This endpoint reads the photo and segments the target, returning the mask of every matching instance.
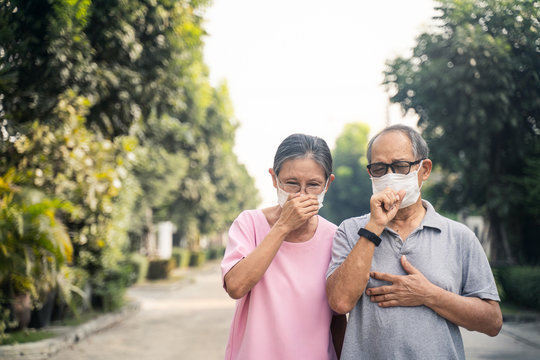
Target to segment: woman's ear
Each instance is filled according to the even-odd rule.
[[[335,176],[334,174],[330,174],[329,178],[328,179],[328,183],[326,189],[327,192],[329,188],[331,183],[335,180]]]
[[[276,189],[277,188],[277,184],[276,177],[277,177],[273,169],[271,168],[270,167],[268,171],[272,178],[273,185]]]

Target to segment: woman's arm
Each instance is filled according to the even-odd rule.
[[[225,288],[228,294],[234,299],[238,299],[246,295],[262,277],[270,265],[286,236],[304,224],[318,212],[318,202],[316,197],[297,194],[292,194],[282,208],[278,219],[262,242],[249,254],[230,269],[224,276]]]
[[[287,227],[275,225],[261,243],[256,247],[254,251],[241,260],[228,271],[224,278],[225,288],[230,297],[234,299],[238,299],[246,295],[263,276],[280,247],[283,240],[288,233]]]

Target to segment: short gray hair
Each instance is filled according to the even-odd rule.
[[[411,142],[414,160],[418,160],[428,158],[429,152],[429,148],[426,142],[420,134],[414,129],[406,125],[401,124],[397,124],[387,127],[382,130],[372,138],[368,144],[367,153],[367,159],[369,164],[371,161],[372,149],[372,145],[375,140],[380,136],[386,133],[394,131],[403,133],[408,137]]]
[[[284,162],[288,160],[291,160],[303,158],[308,158],[312,159],[324,169],[326,178],[327,180],[332,173],[332,158],[330,150],[326,142],[321,138],[314,136],[302,134],[292,134],[282,141],[277,150],[274,159],[273,171],[278,175]]]

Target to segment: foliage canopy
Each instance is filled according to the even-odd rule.
[[[540,2],[528,0],[439,0],[439,15],[435,19],[436,27],[430,32],[419,35],[411,57],[398,57],[388,62],[385,74],[385,83],[391,95],[391,101],[400,103],[404,111],[412,111],[419,115],[418,125],[429,144],[434,162],[442,168],[442,181],[434,187],[433,195],[438,206],[449,211],[467,210],[484,213],[489,223],[491,236],[494,241],[494,260],[515,260],[519,258],[531,261],[540,257],[540,248],[527,240],[540,229],[540,221],[537,215],[540,201],[538,197],[538,168],[540,128]]]

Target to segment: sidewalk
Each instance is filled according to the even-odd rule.
[[[97,360],[135,359],[146,360],[160,359],[215,360],[223,359],[235,303],[222,289],[220,275],[219,262],[213,261],[200,268],[175,270],[175,278],[181,276],[181,280],[148,283],[131,288],[128,293],[138,306],[128,312],[125,308],[123,317],[117,313],[115,322],[105,316],[98,319],[91,330],[82,331],[84,325],[71,332],[71,338],[52,350],[45,341],[32,344],[15,345],[13,349],[17,350],[10,355],[1,352],[4,347],[0,347],[0,359]],[[501,333],[493,338],[486,335],[461,329],[468,360],[495,359],[529,360],[540,359],[540,322],[513,322],[505,320]],[[36,349],[53,351],[44,356],[40,356]],[[34,348],[33,356],[27,349]]]

